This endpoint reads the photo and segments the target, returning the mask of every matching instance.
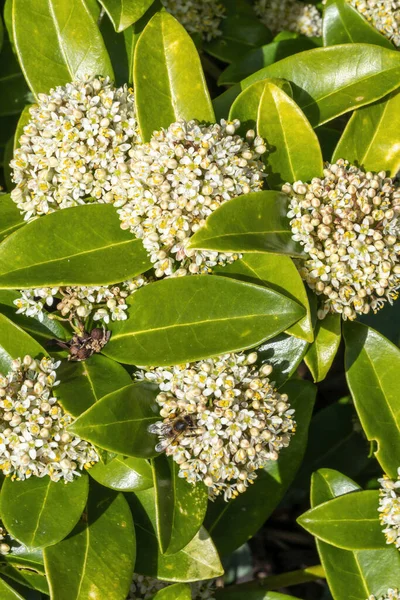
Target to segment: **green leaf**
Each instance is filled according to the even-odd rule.
[[[44,346],[51,340],[55,338],[65,340],[71,338],[71,333],[59,320],[51,319],[45,313],[41,321],[36,317],[28,317],[23,314],[17,314],[17,308],[13,301],[21,297],[21,293],[13,290],[0,290],[0,313],[12,321],[30,335],[37,341]]]
[[[323,167],[323,162],[321,150],[318,139],[309,122],[297,104],[279,87],[270,82],[259,81],[245,89],[237,98],[231,108],[230,118],[237,118],[243,122],[255,120],[257,127],[257,132],[268,144],[267,168],[269,188],[281,190],[282,184],[287,182],[292,183],[299,180],[309,181],[314,177],[322,177]],[[303,151],[306,146],[307,152]]]
[[[166,12],[160,12],[155,14],[144,30],[136,46],[134,68],[135,98],[139,125],[144,141],[148,141],[154,131],[167,126],[179,119],[189,120],[194,119],[201,121],[214,122],[215,118],[199,56],[191,37],[172,15]]]
[[[219,59],[229,63],[238,60],[251,49],[261,46],[271,41],[272,36],[270,32],[260,21],[247,3],[235,0],[231,2],[231,7],[228,6],[227,16],[221,20],[220,29],[222,34],[204,45],[206,52]],[[227,4],[226,0],[223,4]]]
[[[4,240],[0,246],[0,289],[62,286],[67,285],[99,285],[119,282],[139,274],[150,268],[151,264],[141,241],[134,238],[130,232],[121,230],[118,216],[113,206],[105,204],[89,204],[57,211],[34,220]]]
[[[383,470],[392,478],[397,478],[397,470],[400,464],[400,399],[398,389],[398,375],[400,367],[400,350],[376,331],[359,323],[345,322],[344,327],[344,334],[346,346],[345,362],[346,366],[346,378],[362,425],[368,439],[376,441],[378,447],[375,455]]]
[[[79,477],[67,484],[51,481],[48,476],[41,478],[34,477],[21,481],[13,481],[8,477],[3,483],[0,500],[0,512],[5,526],[11,535],[29,548],[42,548],[59,542],[71,531],[78,521],[85,506],[88,494],[88,477],[85,472]]]
[[[324,46],[332,46],[340,44],[355,43],[366,43],[373,44],[394,50],[394,47],[388,39],[383,35],[365,19],[361,16],[359,12],[355,9],[345,0],[336,0],[328,5],[324,10],[323,27],[323,34]]]
[[[18,326],[7,318],[7,317],[0,313],[0,372],[5,375],[10,370],[12,361],[17,358],[22,358],[27,354],[33,357],[41,357],[47,354],[43,347]]]
[[[223,275],[250,282],[259,285],[264,285],[296,301],[302,305],[306,311],[306,316],[297,323],[288,329],[288,333],[301,338],[309,342],[313,342],[314,336],[310,308],[307,293],[299,273],[292,260],[288,257],[283,255],[267,254],[244,254],[241,259],[234,262],[223,267],[214,268],[214,272],[218,274]]]
[[[382,101],[360,109],[352,115],[334,151],[332,162],[342,158],[348,159],[352,163],[362,166],[366,170],[380,171],[385,169],[393,178],[400,169],[400,93],[396,91]]]
[[[292,240],[292,233],[287,216],[288,208],[288,198],[285,194],[274,191],[262,191],[239,196],[223,204],[207,218],[206,224],[197,231],[190,239],[189,247],[194,248],[234,252],[265,252],[278,253],[302,257],[303,253],[301,246]]]
[[[14,137],[14,150],[20,146],[19,141],[20,138],[23,134],[23,130],[25,126],[29,123],[31,117],[30,112],[32,105],[27,105],[29,106],[25,106],[21,113],[15,130]]]
[[[31,589],[37,590],[45,594],[49,594],[49,587],[44,573],[39,573],[25,567],[19,568],[10,564],[4,564],[0,563],[0,574],[15,581],[19,584]],[[3,596],[1,596],[2,600]]]
[[[116,86],[121,86],[127,83],[131,83],[132,78],[130,66],[130,58],[128,54],[128,48],[126,42],[126,37],[132,37],[132,27],[130,27],[123,32],[122,35],[116,32],[110,19],[106,12],[102,12],[98,25],[111,61],[114,72],[114,80]]]
[[[245,493],[233,500],[226,502],[220,498],[209,506],[205,525],[209,531],[218,550],[223,555],[230,553],[251,538],[276,508],[286,492],[294,477],[301,463],[307,443],[308,429],[312,413],[316,392],[315,386],[310,382],[298,380],[288,381],[280,390],[281,393],[287,393],[289,397],[289,402],[295,410],[295,418],[297,425],[297,430],[288,447],[282,450],[278,461],[272,461],[263,469],[258,472],[258,477]]]
[[[273,367],[273,372],[270,379],[274,382],[278,389],[292,376],[303,359],[309,344],[305,340],[286,334],[282,334],[265,343],[264,343],[256,349],[261,363],[265,362]]]
[[[156,533],[156,513],[154,488],[131,495],[129,499],[132,509],[136,532],[137,546],[141,550],[138,554],[136,559],[135,572],[167,581],[186,582],[209,579],[223,575],[223,570],[218,554],[210,537],[204,528],[181,550],[174,554],[162,554],[159,550]]]
[[[379,596],[387,592],[388,582],[394,587],[400,587],[400,554],[394,546],[379,550],[363,550],[354,552],[343,550],[327,544],[319,540],[316,540],[317,547],[330,589],[335,600],[346,600],[350,597],[355,600],[364,600],[372,594]],[[311,499],[312,507],[341,495],[360,489],[357,484],[340,473],[329,469],[322,469],[313,475],[311,491]]]
[[[295,486],[309,492],[311,476],[313,472],[321,468],[339,469],[349,476],[356,477],[367,467],[369,461],[368,456],[369,449],[367,441],[361,430],[355,426],[356,414],[354,407],[350,402],[346,403],[344,399],[320,410],[316,413],[311,422],[307,448],[302,465],[295,482]]]
[[[329,314],[322,320],[318,320],[315,331],[315,341],[309,348],[305,357],[305,361],[313,376],[314,382],[319,382],[324,380],[330,369],[340,344],[341,338],[341,316],[338,314]]]
[[[340,548],[349,550],[376,549],[385,548],[386,542],[379,520],[379,491],[369,490],[344,495],[324,503],[308,511],[299,517],[298,522],[303,528],[323,541]]]
[[[0,593],[2,600],[24,600],[23,596],[22,596],[15,590],[4,581],[5,580],[0,579]]]
[[[60,402],[66,411],[76,417],[83,413],[102,398],[107,395],[131,384],[132,380],[129,374],[121,365],[102,355],[96,354],[84,361],[80,362],[70,362],[64,361],[61,365],[57,373],[61,383],[57,388],[57,396]]]
[[[112,22],[116,31],[121,32],[132,24],[140,19],[151,5],[153,4],[154,0],[135,0],[134,2],[130,1],[126,2],[125,0],[99,0]]]
[[[368,44],[345,44],[343,45],[312,49],[286,58],[258,71],[214,100],[214,107],[218,118],[226,116],[233,101],[241,91],[257,81],[273,77],[286,79],[293,84],[294,99],[303,111],[313,127],[320,125],[352,110],[378,100],[399,87],[400,54],[396,51]]]
[[[304,309],[300,305],[270,289],[228,278],[209,275],[165,279],[142,288],[126,300],[129,305],[129,318],[123,322],[114,322],[110,327],[113,333],[109,342],[104,349],[105,354],[123,363],[141,365],[171,365],[249,348],[277,335],[304,316]]]
[[[0,116],[18,115],[23,109],[25,104],[33,101],[33,97],[26,83],[17,60],[14,54],[11,42],[6,38],[1,54],[0,69],[0,84],[2,92],[0,99]]]
[[[204,519],[207,508],[208,495],[206,485],[193,485],[178,476],[179,466],[171,459],[162,454],[152,462],[154,477],[154,488],[156,508],[156,524],[160,549],[163,554],[173,554],[183,549],[194,537],[199,531]]]
[[[154,600],[192,600],[192,595],[190,586],[187,584],[174,584],[161,590],[154,595]]]
[[[155,449],[156,441],[155,436],[147,431],[148,426],[159,419],[159,408],[155,400],[158,390],[155,385],[144,383],[134,383],[104,397],[76,419],[69,428],[73,433],[97,446],[116,453],[131,457],[148,458],[156,455]]]
[[[90,476],[103,486],[122,492],[139,491],[153,487],[153,476],[151,467],[147,460],[118,455],[105,464],[100,461],[89,470]]]
[[[39,93],[48,93],[49,89],[88,75],[100,75],[113,77],[112,67],[100,33],[93,17],[83,0],[71,0],[67,3],[63,0],[26,0],[22,3],[17,0],[12,1],[13,36],[16,52],[27,82],[35,96]]]
[[[1,241],[14,231],[20,228],[24,223],[24,221],[21,215],[19,210],[16,205],[11,199],[10,194],[0,195],[0,241]]]
[[[237,83],[246,77],[249,76],[255,72],[295,53],[314,48],[315,44],[310,38],[303,37],[301,38],[275,41],[249,51],[245,55],[241,54],[238,59],[226,68],[221,75],[218,81],[218,85],[229,85]]]
[[[122,600],[126,598],[132,579],[136,550],[134,524],[129,506],[123,495],[114,493],[99,486],[93,486],[90,491],[88,503],[85,512],[85,518],[80,521],[68,537],[56,545],[45,549],[44,554],[47,575],[52,597],[58,600],[86,600],[90,598],[103,598],[109,600]]]

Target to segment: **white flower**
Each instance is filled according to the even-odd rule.
[[[384,595],[380,595],[379,597],[374,595],[370,595],[367,600],[400,600],[400,593],[398,589],[394,589],[390,588]]]
[[[400,549],[400,468],[398,468],[398,481],[394,481],[385,475],[379,482],[381,485],[379,506],[380,518],[380,522],[386,528],[382,531],[385,535],[388,544],[395,544],[396,547]]]
[[[0,375],[0,468],[4,475],[21,480],[33,476],[42,477],[47,475],[54,481],[64,480],[71,481],[80,474],[81,470],[90,466],[99,460],[96,450],[92,445],[67,432],[65,428],[73,422],[73,417],[65,413],[51,391],[59,383],[56,379],[56,370],[61,363],[44,357],[40,361],[26,355],[22,360],[18,359],[13,361],[11,370],[6,376]]]
[[[172,584],[171,583],[146,576],[134,574],[129,594],[127,600],[148,600],[152,598],[156,592]],[[192,600],[214,600],[214,580],[202,581],[191,583]]]
[[[74,286],[55,288],[30,289],[21,291],[21,297],[16,299],[14,303],[18,308],[17,312],[42,320],[45,316],[43,298],[47,307],[56,307],[63,318],[84,319],[92,315],[94,321],[102,321],[107,324],[112,320],[126,320],[128,307],[125,300],[139,288],[149,283],[150,279],[141,276],[116,285],[104,286]]]
[[[199,34],[205,41],[209,41],[221,35],[222,32],[220,28],[221,22],[225,15],[225,7],[217,0],[161,0],[166,9],[182,24],[189,33],[194,34]]]
[[[133,93],[127,86],[115,89],[108,78],[87,78],[52,89],[49,94],[39,94],[39,103],[30,109],[31,119],[25,127],[10,165],[13,171],[13,181],[17,184],[11,196],[27,220],[56,210],[90,202],[101,202],[112,203],[124,193],[121,177],[126,169],[125,162],[128,151],[139,139]]]
[[[371,309],[377,312],[388,300],[390,304],[397,298],[400,281],[400,246],[399,239],[400,189],[397,183],[387,177],[385,172],[375,173],[365,172],[343,160],[338,160],[336,164],[326,164],[323,179],[314,178],[310,184],[301,182],[284,185],[282,189],[291,199],[288,215],[294,239],[303,245],[309,259],[298,263],[301,276],[318,295],[323,294],[323,305],[318,317],[323,318],[329,311],[342,314],[343,318],[354,319],[357,314],[367,314]]]
[[[186,247],[192,234],[202,226],[209,215],[224,202],[242,194],[260,190],[263,184],[264,166],[260,159],[266,148],[261,138],[255,136],[253,131],[248,132],[247,141],[235,133],[240,125],[239,121],[229,122],[222,120],[221,124],[199,125],[196,121],[172,123],[167,130],[155,131],[149,143],[133,147],[130,151],[130,180],[126,188],[129,199],[116,204],[121,206],[119,212],[123,229],[130,229],[143,243],[154,266],[156,277],[180,276],[192,273],[208,273],[214,265],[235,261],[238,255],[191,250]]]
[[[400,2],[397,0],[349,0],[350,4],[368,21],[381,33],[390,40],[395,46],[400,46]]]
[[[322,34],[322,18],[317,8],[312,4],[306,4],[298,0],[255,0],[254,8],[261,21],[274,33],[282,31],[292,31],[310,37],[320,37]]]
[[[203,482],[208,488],[211,499],[223,492],[226,501],[244,491],[257,476],[255,472],[270,461],[277,459],[281,448],[288,446],[291,437],[295,430],[294,411],[289,407],[287,395],[278,393],[267,378],[273,369],[267,364],[260,368],[254,363],[258,356],[254,352],[247,356],[243,353],[228,354],[198,362],[166,368],[151,368],[136,374],[136,379],[145,379],[157,383],[161,391],[157,397],[162,420],[149,428],[161,438],[156,450],[163,450],[179,464],[179,475],[192,483]]]

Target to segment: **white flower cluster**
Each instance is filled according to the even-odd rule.
[[[42,477],[48,475],[54,481],[64,480],[71,481],[80,474],[81,470],[100,460],[94,447],[67,432],[65,428],[73,422],[73,418],[65,413],[53,395],[51,390],[60,382],[56,382],[56,370],[60,364],[47,357],[37,361],[30,356],[25,356],[22,360],[18,359],[13,361],[11,370],[6,376],[0,375],[0,468],[3,474],[22,480],[31,476]]]
[[[210,41],[222,34],[220,27],[222,19],[225,17],[225,7],[217,0],[160,0],[166,9],[174,16],[190,34],[199,34],[204,41]]]
[[[379,482],[381,485],[379,506],[380,518],[380,522],[386,528],[382,531],[385,535],[388,544],[395,544],[396,547],[400,549],[400,469],[399,467],[397,481],[394,481],[385,475]]]
[[[224,492],[225,501],[245,491],[247,487],[257,476],[255,471],[263,467],[268,461],[277,459],[280,449],[289,445],[291,435],[295,432],[294,410],[290,408],[287,395],[278,393],[267,378],[273,369],[268,365],[256,366],[257,352],[247,354],[228,354],[198,362],[166,368],[151,368],[136,375],[157,384],[161,390],[156,399],[161,408],[160,413],[164,420],[150,426],[149,430],[159,436],[160,442],[156,447],[157,451],[165,450],[167,455],[172,456],[179,466],[179,475],[191,483],[202,482],[208,487],[211,499]]]
[[[27,289],[21,291],[21,297],[13,301],[17,308],[17,314],[21,313],[33,318],[37,318],[42,321],[45,314],[44,309],[56,307],[62,317],[82,319],[92,316],[93,320],[108,324],[110,320],[115,321],[127,319],[127,308],[126,299],[138,289],[149,282],[143,275],[117,285],[105,286],[81,286]]]
[[[13,180],[17,185],[10,195],[27,219],[87,202],[92,198],[95,202],[114,203],[114,190],[121,187],[120,179],[131,144],[138,142],[138,134],[133,93],[126,85],[116,90],[107,78],[87,78],[52,89],[49,94],[39,94],[39,103],[30,109],[31,118],[19,140],[20,147],[16,149],[10,165],[13,170]]]
[[[298,0],[256,0],[254,6],[255,12],[263,23],[275,34],[284,31],[289,31],[301,34],[310,37],[320,37],[322,34],[322,18],[316,6],[312,4],[306,4]]]
[[[131,184],[127,190],[130,199],[116,202],[115,206],[123,206],[119,211],[123,229],[130,229],[143,243],[154,265],[156,277],[208,272],[215,265],[233,261],[237,255],[187,249],[187,244],[191,235],[205,223],[206,218],[224,202],[240,195],[260,190],[263,184],[264,166],[259,157],[267,151],[264,143],[252,130],[247,133],[247,141],[235,133],[240,125],[240,121],[228,122],[222,120],[221,124],[201,125],[194,121],[181,121],[153,134],[150,143],[135,146],[129,153],[131,157],[130,166]]]
[[[172,585],[171,583],[146,576],[134,574],[129,594],[127,600],[149,600],[160,590]],[[192,595],[192,600],[214,600],[214,580],[204,581],[195,582],[190,584]]]
[[[302,277],[316,293],[325,295],[323,307],[318,313],[321,319],[330,311],[340,313],[344,318],[354,319],[357,314],[367,314],[371,309],[377,312],[388,300],[391,304],[398,296],[400,281],[400,220],[400,187],[383,173],[365,172],[343,160],[338,160],[336,164],[326,164],[323,179],[314,178],[310,184],[301,182],[283,185],[282,191],[291,197],[289,215],[293,239],[300,242],[309,258],[300,263],[299,269]]]
[[[0,522],[0,555],[6,555],[11,551],[11,547],[9,543],[7,543],[11,541],[8,533],[4,527],[1,521]]]
[[[396,46],[400,46],[400,1],[396,0],[349,0],[350,4],[367,20],[381,33],[390,40]]]
[[[398,589],[394,589],[390,588],[391,589],[388,589],[387,593],[378,597],[374,595],[370,595],[367,600],[400,600],[400,593]]]

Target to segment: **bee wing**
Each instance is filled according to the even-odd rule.
[[[157,422],[150,425],[149,425],[147,429],[149,433],[158,434],[160,433],[160,429],[162,425],[162,422]]]
[[[163,438],[155,447],[155,451],[160,453],[164,451],[174,440],[174,438]]]

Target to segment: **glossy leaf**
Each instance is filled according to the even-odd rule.
[[[174,584],[161,590],[154,595],[154,600],[192,600],[192,595],[190,586],[187,584]]]
[[[41,357],[47,354],[43,347],[28,334],[17,325],[8,319],[7,317],[0,313],[0,373],[5,375],[10,370],[12,361],[17,358],[21,358],[28,354],[34,357]]]
[[[145,365],[171,365],[252,347],[276,335],[304,316],[304,310],[300,305],[270,289],[231,279],[208,275],[166,279],[142,288],[126,300],[129,306],[129,319],[111,324],[112,336],[104,351],[107,356],[128,364]]]
[[[381,550],[363,550],[354,552],[340,549],[316,539],[318,551],[325,570],[330,589],[335,600],[349,600],[349,592],[354,600],[364,600],[372,594],[379,596],[387,592],[388,581],[394,587],[400,586],[400,554],[397,549],[392,546]],[[344,494],[360,489],[357,484],[340,473],[329,469],[322,469],[313,475],[311,494],[312,507]]]
[[[0,195],[0,241],[1,241],[13,232],[20,228],[24,223],[24,222],[19,210],[14,202],[10,198],[9,194],[5,195]]]
[[[315,44],[311,39],[304,37],[300,38],[276,41],[254,49],[241,56],[224,70],[218,81],[219,85],[229,85],[237,83],[255,72],[295,53],[314,48]]]
[[[297,423],[297,430],[288,447],[282,450],[278,461],[272,461],[263,469],[258,472],[258,477],[245,493],[240,495],[236,499],[226,502],[220,498],[210,505],[205,523],[220,553],[226,555],[247,541],[263,524],[280,502],[292,481],[301,463],[307,443],[308,429],[312,413],[316,392],[315,386],[309,382],[298,380],[288,381],[280,390],[281,393],[288,393],[289,401],[295,410],[295,419]]]
[[[314,382],[319,382],[324,380],[330,369],[340,344],[341,336],[341,316],[338,314],[329,314],[322,320],[318,320],[315,332],[315,341],[309,348],[305,357],[305,361],[313,376]]]
[[[398,375],[400,367],[400,350],[385,338],[374,330],[358,323],[345,323],[344,330],[346,349],[346,377],[359,417],[368,440],[375,440],[378,447],[375,455],[383,470],[391,477],[397,478],[397,469],[400,464],[400,399],[398,389]]]
[[[154,0],[136,0],[132,1],[120,0],[100,0],[100,2],[109,16],[117,33],[122,31],[141,18],[147,10],[152,4]]]
[[[28,317],[23,314],[17,314],[17,308],[13,301],[21,297],[21,293],[13,290],[0,290],[0,313],[7,317],[11,321],[22,329],[36,340],[44,347],[55,338],[61,340],[67,340],[71,338],[71,331],[61,322],[55,319],[50,319],[46,313],[44,313],[41,321],[38,317]]]
[[[267,252],[287,254],[291,256],[303,256],[302,247],[293,241],[289,220],[286,216],[288,209],[288,197],[284,194],[273,191],[261,191],[240,196],[223,204],[214,212],[208,218],[205,225],[198,230],[192,237],[189,244],[189,248],[195,248],[234,252]]]
[[[223,570],[218,554],[210,537],[204,528],[181,550],[174,554],[162,554],[159,549],[156,533],[156,513],[154,488],[131,495],[130,501],[135,525],[137,545],[140,550],[136,559],[135,571],[149,576],[168,581],[186,582],[209,579],[223,575]]]
[[[160,12],[155,14],[144,30],[136,46],[134,70],[135,97],[138,120],[143,139],[148,142],[154,130],[169,126],[178,119],[206,121],[214,122],[215,118],[199,56],[191,37],[172,15],[166,12]]]
[[[4,240],[0,246],[0,289],[40,287],[62,285],[93,285],[119,282],[139,274],[150,268],[151,264],[140,240],[134,238],[130,232],[122,230],[115,208],[106,204],[93,204],[60,210],[31,222]]]
[[[295,487],[304,489],[308,496],[312,473],[319,469],[338,469],[348,476],[356,477],[366,468],[370,459],[368,458],[369,450],[368,443],[361,429],[355,426],[356,413],[354,406],[349,402],[345,404],[345,398],[318,411],[313,418],[310,425],[307,449],[295,483]]]
[[[369,44],[345,44],[326,48],[317,48],[288,57],[256,72],[217,98],[213,104],[218,118],[226,116],[230,105],[241,91],[257,81],[272,77],[286,79],[294,85],[294,98],[314,128],[336,117],[382,98],[398,87],[400,71],[400,56],[398,52]]]
[[[132,381],[130,376],[126,370],[119,364],[102,355],[95,354],[86,360],[81,362],[70,362],[64,361],[58,370],[57,374],[61,382],[56,391],[57,396],[60,402],[66,411],[76,417],[80,415],[105,396],[115,391],[130,385]]]
[[[42,548],[56,543],[63,539],[71,531],[78,521],[84,509],[88,494],[88,475],[83,472],[80,477],[67,484],[52,482],[48,476],[41,478],[32,477],[23,481],[13,481],[7,478],[3,484],[0,500],[0,509],[4,525],[11,535],[29,548]]]
[[[199,531],[204,519],[207,508],[208,495],[206,485],[193,485],[178,476],[179,468],[175,462],[163,454],[152,461],[154,477],[154,488],[156,507],[156,521],[159,544],[162,553],[173,554],[183,549],[194,537]]]
[[[340,44],[355,43],[368,43],[388,48],[393,50],[394,48],[390,41],[384,36],[374,27],[354,8],[345,0],[336,0],[328,5],[324,10],[323,25],[323,34],[324,46],[332,46]]]
[[[24,108],[25,104],[33,101],[33,97],[25,81],[24,77],[14,53],[10,40],[6,38],[1,54],[0,69],[0,84],[2,91],[0,99],[0,116],[18,115]]]
[[[22,596],[2,579],[0,579],[0,593],[2,600],[24,600],[23,596]]]
[[[84,0],[71,0],[67,3],[63,0],[26,0],[22,3],[17,0],[12,1],[13,36],[16,52],[27,82],[32,91],[36,95],[41,92],[46,93],[52,88],[58,85],[63,85],[69,81],[89,75],[113,76],[112,67],[97,25]]]
[[[44,573],[39,573],[27,568],[19,568],[9,564],[0,563],[0,574],[12,581],[14,581],[21,586],[42,592],[44,594],[49,594],[49,589],[46,577],[45,577]],[[1,596],[2,600],[3,600],[2,594]]]
[[[132,457],[147,458],[157,455],[154,449],[157,442],[155,436],[147,431],[148,426],[159,419],[159,408],[155,400],[158,388],[154,385],[143,383],[136,383],[125,387],[104,397],[76,419],[69,429],[83,439],[88,440],[93,444],[112,452]]]
[[[283,184],[287,182],[292,183],[296,181],[309,181],[314,177],[321,177],[323,170],[323,159],[318,139],[308,120],[296,103],[279,87],[270,82],[259,81],[245,89],[235,101],[231,109],[230,118],[237,118],[243,122],[255,120],[258,134],[268,142],[268,154],[266,159],[269,188],[280,190]]]
[[[280,334],[280,335],[265,343],[259,346],[257,350],[260,362],[270,364],[273,368],[273,372],[270,379],[275,382],[275,385],[279,388],[292,376],[303,359],[309,345],[305,340],[286,334]]]
[[[126,43],[126,37],[132,37],[131,31],[134,27],[132,26],[125,30],[121,35],[115,31],[114,26],[105,10],[101,15],[98,25],[111,61],[112,67],[114,72],[115,86],[121,86],[132,81],[132,75],[130,65],[130,61],[129,50]]]
[[[107,598],[107,600],[121,600],[127,597],[132,578],[136,553],[134,524],[129,506],[123,495],[114,493],[99,486],[92,486],[84,517],[66,539],[55,545],[45,549],[44,554],[46,569],[52,598],[59,600],[85,600],[89,598]]]
[[[288,256],[273,254],[244,254],[241,259],[223,267],[214,268],[214,272],[218,274],[223,275],[250,282],[259,285],[264,285],[300,303],[306,309],[306,316],[297,323],[288,329],[288,333],[301,338],[309,342],[313,341],[314,337],[309,303],[307,293],[299,273],[292,260]]]
[[[116,491],[127,492],[144,490],[153,487],[153,475],[151,467],[147,460],[139,458],[126,457],[117,455],[106,463],[99,462],[93,467],[89,471],[90,476],[103,486],[107,487]]]
[[[208,53],[222,61],[230,63],[239,59],[252,48],[256,48],[270,42],[272,38],[270,31],[263,25],[255,14],[248,2],[241,0],[223,0],[223,4],[226,10],[226,15],[221,21],[219,28],[221,31],[221,35],[204,44],[204,48]]]
[[[385,548],[386,542],[379,520],[378,508],[379,504],[379,491],[371,490],[344,495],[311,509],[299,517],[298,522],[305,529],[323,541],[340,548],[349,550],[372,549]]]
[[[344,131],[334,152],[333,161],[343,158],[368,170],[378,171],[383,170],[388,171],[390,175],[394,177],[400,169],[400,94],[397,90],[387,98],[379,102],[360,109],[353,114]]]
[[[33,105],[25,106],[21,113],[15,130],[14,139],[14,149],[20,146],[19,140],[23,132],[24,128],[30,120],[30,110]]]

